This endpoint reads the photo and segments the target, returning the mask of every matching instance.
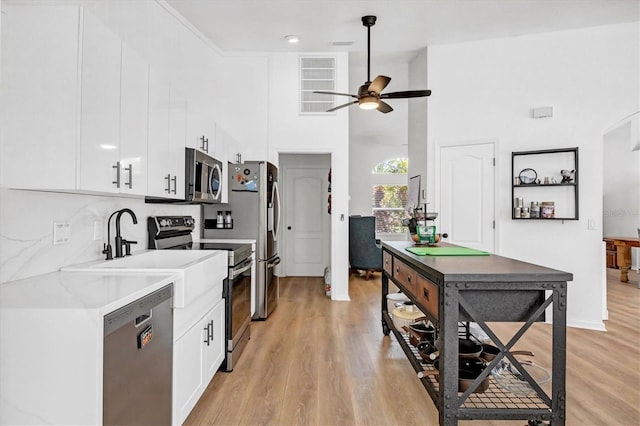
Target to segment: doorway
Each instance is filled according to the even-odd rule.
[[[619,237],[638,238],[638,231],[640,224],[640,112],[636,112],[622,120],[607,130],[603,135],[602,157],[603,163],[603,206],[602,231],[603,237]],[[602,315],[604,320],[608,319],[606,275],[611,271],[605,270],[603,274],[602,297],[603,302]],[[640,249],[631,248],[631,274],[633,270],[640,274]],[[610,261],[604,260],[606,268],[617,268],[617,257]],[[603,256],[607,256],[605,248]]]
[[[439,180],[440,184],[439,203],[440,232],[448,234],[447,242],[485,251],[494,252],[494,226],[495,222],[494,209],[495,176],[494,169],[494,143],[480,143],[476,144],[438,146],[439,161],[435,161],[439,168]]]
[[[283,276],[299,276],[322,277],[326,267],[330,266],[331,244],[331,216],[328,212],[329,181],[328,177],[331,166],[331,154],[280,154],[279,160],[280,170],[280,185],[282,190],[283,224],[283,264],[280,271]]]

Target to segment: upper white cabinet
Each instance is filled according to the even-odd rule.
[[[169,173],[173,174],[176,178],[173,184],[172,193],[176,198],[183,199],[185,196],[185,155],[187,104],[186,95],[182,92],[172,85],[170,91],[169,128],[168,162],[169,168]]]
[[[186,144],[188,147],[198,149],[215,157],[217,149],[216,144],[215,125],[213,109],[210,102],[200,99],[200,97],[190,97],[187,118],[187,135]]]
[[[161,72],[153,68],[150,70],[149,89],[149,116],[148,171],[148,195],[155,197],[182,199],[184,198],[186,120],[187,108],[186,99],[169,81]]]
[[[149,76],[149,105],[148,128],[148,195],[158,197],[171,197],[172,179],[167,160],[169,141],[169,120],[170,86],[169,80],[160,73],[157,69],[151,68]]]
[[[2,51],[2,70],[3,76],[2,99],[3,116],[7,118],[3,127],[3,183],[9,187],[19,188],[111,193],[145,194],[147,177],[148,64],[97,18],[81,8],[66,6],[19,6],[3,6]]]
[[[148,128],[149,78],[149,66],[137,53],[126,44],[122,42],[121,87],[120,120],[120,150],[119,165],[120,169],[119,192],[143,195],[147,193],[147,162]]]
[[[83,20],[81,74],[81,114],[80,153],[80,182],[79,189],[109,192],[118,192],[121,176],[119,164],[120,128],[120,86],[121,64],[121,40],[95,17],[85,11]]]
[[[74,189],[76,185],[77,157],[77,112],[79,88],[78,61],[80,12],[77,7],[43,6],[12,6],[2,4],[2,114],[3,118],[1,159],[4,185],[15,188],[62,190]]]
[[[95,17],[85,11],[82,38],[82,58],[80,164],[80,190],[145,195],[147,190],[146,160],[147,152],[148,88],[148,65],[134,50],[124,43],[108,28]]]

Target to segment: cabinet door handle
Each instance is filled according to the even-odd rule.
[[[205,138],[204,134],[200,139],[200,140],[202,143],[201,148],[203,151],[208,153],[208,138]]]
[[[426,300],[429,301],[429,291],[425,288],[423,288],[423,295]]]
[[[171,192],[174,194],[177,194],[177,176],[174,176],[171,180],[173,183],[174,188]]]
[[[132,173],[133,175],[132,168],[132,163],[130,163],[129,166],[124,169],[126,171],[128,171],[129,175],[129,177],[128,182],[125,182],[125,185],[129,187],[129,189],[132,189]]]
[[[120,188],[120,163],[119,161],[115,163],[117,164],[111,167],[114,169],[116,169],[116,181],[112,181],[112,183],[116,185],[117,188]]]
[[[171,193],[170,186],[171,176],[169,173],[164,179],[168,180],[167,181],[167,186],[165,190],[167,193]]]
[[[207,324],[207,326],[202,329],[207,332],[206,337],[206,339],[202,341],[208,345],[206,346],[210,346],[210,339],[209,324]]]
[[[411,283],[411,275],[408,275],[407,278],[408,283]]]
[[[202,341],[208,345],[206,346],[210,346],[211,341],[213,341],[213,320],[211,320],[204,329],[204,330],[208,331],[207,332],[206,340]]]

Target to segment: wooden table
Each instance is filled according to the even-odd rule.
[[[604,241],[614,244],[616,248],[617,261],[617,265],[620,269],[620,282],[629,282],[628,274],[631,264],[631,247],[640,247],[640,239],[631,237],[604,237]]]

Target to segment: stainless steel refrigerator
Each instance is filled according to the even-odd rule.
[[[278,235],[280,224],[280,199],[277,182],[278,170],[275,165],[262,161],[249,161],[242,163],[228,165],[228,181],[229,191],[228,204],[204,205],[205,228],[203,234],[203,238],[244,239],[256,239],[257,281],[256,310],[253,319],[266,319],[277,305],[279,294],[279,286],[278,277],[274,275],[274,267],[280,263],[278,252]],[[230,211],[233,220],[231,229],[226,228],[224,220],[218,221],[219,211],[226,217],[226,211]]]

